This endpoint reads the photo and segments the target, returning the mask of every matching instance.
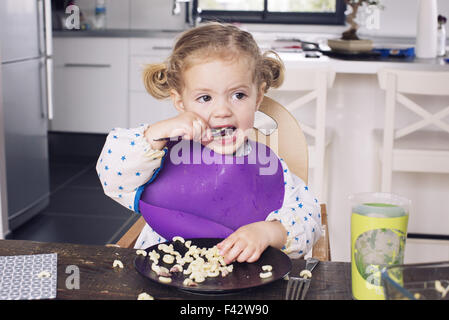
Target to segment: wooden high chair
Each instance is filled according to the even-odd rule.
[[[259,111],[271,118],[276,122],[277,128],[267,135],[255,127],[250,139],[268,145],[279,157],[284,159],[292,172],[303,180],[307,185],[308,179],[308,149],[305,137],[296,119],[292,116],[288,110],[275,101],[265,96]],[[312,252],[312,256],[322,261],[331,261],[326,207],[325,204],[321,204],[321,216],[323,228],[323,234],[319,241],[314,245]],[[116,244],[121,247],[132,248],[146,223],[142,216],[136,222],[123,236]]]

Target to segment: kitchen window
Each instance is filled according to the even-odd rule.
[[[193,0],[193,12],[197,12],[203,21],[211,20],[225,22],[262,23],[299,24],[344,25],[346,5],[344,0]]]

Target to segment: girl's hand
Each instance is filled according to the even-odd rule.
[[[228,264],[236,260],[239,262],[254,262],[258,260],[260,256],[269,245],[280,249],[284,244],[286,240],[286,230],[279,221],[261,221],[242,226],[224,240],[217,245],[220,253],[224,258],[225,263]]]
[[[153,149],[162,149],[168,141],[154,141],[154,139],[181,136],[184,140],[204,141],[208,141],[212,140],[212,134],[209,125],[201,117],[194,113],[186,111],[186,112],[181,113],[177,116],[169,119],[158,122],[148,127],[145,133],[145,137]]]

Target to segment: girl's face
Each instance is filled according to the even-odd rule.
[[[206,147],[223,154],[232,154],[243,144],[247,137],[249,130],[253,128],[255,113],[258,109],[262,100],[264,84],[258,88],[253,79],[253,65],[247,58],[238,58],[227,60],[217,58],[195,63],[189,68],[183,72],[183,79],[184,87],[182,93],[172,92],[172,97],[176,108],[181,112],[188,111],[196,113],[207,123],[211,129],[226,127],[231,127],[235,129],[230,135],[213,139],[212,141],[202,142]]]

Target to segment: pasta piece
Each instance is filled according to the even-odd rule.
[[[136,251],[137,256],[138,255],[147,256],[147,252],[144,250],[140,250],[140,249]]]
[[[170,270],[171,274],[173,271],[173,273],[178,272],[182,272],[183,270],[182,266],[178,264],[174,265]]]
[[[268,278],[272,276],[272,274],[269,270],[268,272],[261,273],[260,272],[259,277],[263,279]]]
[[[47,271],[41,271],[37,276],[37,277],[42,279],[45,278],[49,278],[51,277],[51,273]]]
[[[262,265],[262,270],[265,271],[272,271],[272,266],[270,265],[264,265],[263,267]]]
[[[113,264],[113,268],[119,267],[119,268],[123,269],[124,267],[123,263],[119,260],[114,260]]]
[[[173,264],[174,260],[174,256],[173,256],[169,254],[165,254],[163,257],[162,261],[163,259],[163,263],[164,262],[168,264]]]
[[[180,241],[181,243],[185,243],[185,239],[179,236],[175,236],[175,238],[174,236],[172,240],[173,242],[177,241]]]
[[[183,285],[186,286],[194,287],[198,286],[198,284],[189,278],[187,278],[183,281]]]
[[[435,289],[442,294],[442,298],[446,298],[445,297],[449,291],[449,286],[446,288],[443,287],[440,281],[436,280],[435,283]]]
[[[305,278],[305,279],[310,278],[312,277],[312,273],[308,270],[305,269],[300,272],[300,277]]]
[[[173,280],[169,277],[159,276],[159,281],[163,283],[171,283],[172,281]]]
[[[138,296],[137,300],[154,300],[154,298],[150,295],[145,292],[141,293]]]

